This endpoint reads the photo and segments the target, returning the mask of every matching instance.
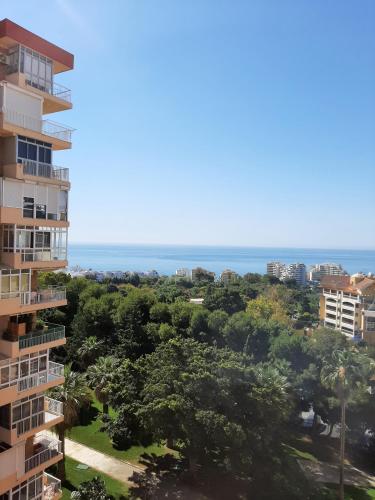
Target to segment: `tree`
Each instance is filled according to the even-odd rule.
[[[321,375],[322,383],[336,392],[340,402],[341,415],[340,424],[340,460],[339,469],[340,473],[339,480],[339,496],[340,500],[344,500],[344,469],[345,447],[346,425],[346,408],[348,399],[353,391],[362,384],[362,387],[369,378],[372,363],[368,357],[354,348],[350,349],[340,350],[333,351],[332,355],[326,358],[321,371]]]
[[[90,365],[94,363],[99,354],[103,347],[104,343],[101,339],[99,342],[96,336],[90,336],[83,340],[83,341],[77,352],[78,355],[82,361],[83,368],[86,368]]]
[[[106,357],[100,357],[94,365],[89,366],[86,375],[89,387],[93,389],[98,400],[103,406],[103,414],[108,416],[109,408],[108,403],[109,399],[110,385],[113,379],[114,372],[118,364],[118,360],[111,356]]]
[[[254,464],[260,460],[271,463],[281,448],[282,430],[290,411],[290,404],[286,388],[287,382],[274,367],[259,365],[250,365],[248,358],[242,354],[212,347],[194,340],[178,338],[159,345],[155,352],[137,361],[137,383],[142,386],[136,399],[134,393],[123,392],[122,404],[132,405],[137,416],[144,429],[150,431],[157,440],[167,439],[179,444],[181,454],[188,459],[190,470],[194,471],[197,463],[209,470],[220,470],[235,474],[248,481],[259,466]]]
[[[206,293],[204,297],[204,303],[205,307],[211,311],[218,310],[223,310],[229,314],[233,314],[237,312],[245,310],[246,305],[241,296],[238,290],[237,290],[232,287],[218,287],[213,285],[209,285],[207,289]]]
[[[72,500],[110,500],[114,498],[109,495],[106,490],[105,483],[103,479],[97,476],[95,476],[92,480],[81,483],[77,490],[72,492],[71,497]]]
[[[58,424],[58,431],[59,439],[62,444],[62,452],[65,458],[65,434],[67,430],[71,429],[78,420],[81,407],[89,402],[88,394],[84,376],[78,373],[68,370],[65,375],[65,379],[64,384],[53,388],[50,392],[51,396],[63,403],[64,421]],[[65,460],[63,460],[58,463],[58,475],[61,480],[65,480]]]

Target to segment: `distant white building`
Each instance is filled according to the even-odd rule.
[[[334,276],[347,275],[347,272],[343,269],[341,265],[334,263],[324,263],[320,264],[317,264],[310,269],[308,275],[309,280],[314,281],[320,281],[323,276]]]
[[[267,263],[267,274],[270,276],[274,276],[282,280],[294,279],[298,285],[302,286],[306,286],[306,268],[305,264],[301,263],[284,264],[277,261]]]
[[[204,299],[202,298],[192,298],[188,301],[192,304],[199,305],[203,305]]]
[[[190,270],[187,268],[180,268],[176,270],[175,274],[176,276],[188,279],[191,279],[192,275],[191,270]]]
[[[267,263],[267,275],[272,276],[276,276],[274,277],[280,278],[283,270],[285,267],[285,265],[278,261],[275,261]]]

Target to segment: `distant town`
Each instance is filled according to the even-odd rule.
[[[318,264],[308,267],[302,263],[294,263],[286,264],[279,261],[272,261],[267,263],[265,273],[269,276],[273,276],[282,281],[294,280],[298,286],[306,286],[320,283],[321,279],[325,276],[348,276],[348,272],[340,264],[334,263],[326,263]],[[125,279],[130,275],[137,275],[141,277],[157,278],[162,275],[157,270],[143,271],[101,271],[90,269],[86,269],[76,266],[67,271],[72,277],[85,277],[100,282],[110,279],[116,279],[121,280]],[[199,266],[193,269],[185,268],[178,268],[175,272],[175,276],[186,280],[195,281],[203,276],[210,281],[219,281],[227,283],[241,276],[236,271],[229,269],[225,269],[218,275],[214,272]]]

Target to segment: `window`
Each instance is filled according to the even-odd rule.
[[[34,198],[28,197],[24,197],[23,200],[23,217],[27,217],[32,218],[34,217]]]
[[[51,165],[52,161],[52,145],[44,142],[32,139],[22,136],[17,136],[17,153],[18,163],[22,163],[22,160],[29,160],[49,165]]]
[[[47,209],[46,205],[44,204],[36,204],[36,218],[45,219],[46,219]]]

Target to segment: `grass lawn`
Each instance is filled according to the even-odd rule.
[[[67,433],[67,437],[73,440],[95,449],[116,458],[131,462],[136,464],[139,463],[140,456],[145,453],[160,456],[165,454],[169,451],[167,447],[154,444],[146,447],[140,446],[133,446],[126,450],[118,450],[114,448],[108,435],[104,432],[100,431],[101,426],[100,413],[102,410],[102,405],[98,402],[93,394],[92,402],[87,422],[83,422],[73,428]],[[110,416],[114,416],[115,412],[110,408]]]
[[[66,475],[67,479],[63,487],[63,493],[62,500],[69,500],[72,491],[76,490],[81,483],[92,479],[96,476],[100,477],[105,481],[107,492],[117,500],[128,498],[128,490],[127,486],[116,480],[94,469],[90,468],[86,470],[77,469],[78,462],[66,456]]]
[[[284,447],[288,454],[293,457],[299,459],[303,459],[318,462],[317,458],[312,454],[310,452],[301,450],[296,448],[289,445],[284,445]]]
[[[361,487],[345,485],[345,500],[370,500],[375,499],[375,488],[361,488]],[[335,494],[338,490],[338,485],[334,485],[330,484],[331,485],[327,485]]]

